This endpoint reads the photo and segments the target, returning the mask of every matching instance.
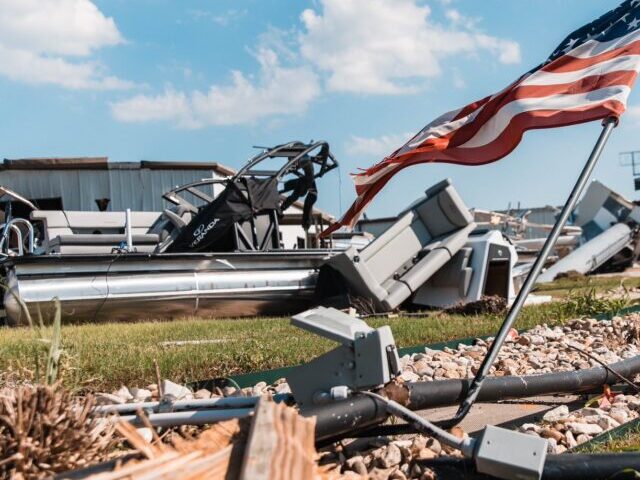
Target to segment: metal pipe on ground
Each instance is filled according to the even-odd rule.
[[[546,459],[542,476],[542,480],[606,480],[615,478],[616,480],[637,478],[637,471],[640,471],[640,454],[635,453],[599,454],[581,454],[549,455]],[[496,478],[483,474],[477,473],[472,460],[446,457],[419,462],[420,465],[434,470],[439,478],[446,478],[452,480],[486,480]]]
[[[204,425],[236,418],[242,418],[251,415],[254,410],[253,408],[241,408],[239,409],[216,409],[176,412],[151,414],[147,417],[150,424],[155,427],[172,427],[184,425]],[[143,427],[147,425],[143,423],[137,415],[120,416],[122,420],[127,421],[138,427]]]
[[[92,410],[92,414],[130,413],[134,413],[138,410],[142,410],[146,411],[151,410],[158,413],[164,405],[171,411],[197,410],[210,409],[245,408],[253,408],[257,402],[262,397],[258,396],[251,397],[229,397],[209,399],[201,399],[179,400],[168,403],[164,403],[156,401],[97,406]],[[276,403],[283,402],[288,404],[292,402],[292,398],[291,394],[277,394],[272,398]]]
[[[534,396],[546,394],[587,392],[607,384],[611,385],[618,382],[617,377],[602,367],[583,370],[526,376],[488,377],[479,393],[478,401],[493,401]],[[386,420],[387,414],[383,403],[367,396],[358,394],[346,400],[312,407],[304,411],[303,416],[317,416],[316,431],[316,439],[322,441],[347,436],[358,430],[377,425]],[[465,397],[472,383],[472,379],[453,380],[407,383],[391,395],[397,401],[401,402],[414,411],[455,404]],[[612,364],[608,367],[625,376],[632,376],[640,371],[640,355],[632,358]]]

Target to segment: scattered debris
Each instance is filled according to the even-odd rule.
[[[480,300],[467,303],[459,303],[444,310],[446,313],[453,314],[469,315],[492,314],[500,314],[506,311],[507,303],[506,298],[496,295],[490,296],[483,296]]]
[[[37,385],[22,385],[14,388],[7,387],[0,390],[0,450],[2,457],[0,464],[0,478],[29,479],[49,478],[54,474],[85,467],[107,459],[117,441],[114,436],[114,425],[103,417],[90,417],[91,409],[96,404],[92,395],[75,400],[69,392],[58,385],[53,386]]]
[[[195,438],[189,440],[179,437],[172,437],[168,443],[156,441],[150,443],[134,428],[125,422],[118,423],[118,431],[144,458],[114,464],[110,463],[92,468],[99,473],[78,474],[74,477],[92,480],[116,479],[138,480],[152,478],[196,478],[204,480],[236,478],[243,480],[290,480],[297,479],[338,480],[344,477],[336,466],[320,467],[317,462],[318,457],[314,445],[314,432],[315,420],[299,416],[295,409],[264,399],[259,402],[253,419],[236,419],[219,422],[198,433]]]
[[[581,280],[586,278],[586,275],[582,273],[575,270],[567,270],[569,271],[564,271],[557,274],[554,279],[555,280],[565,279],[570,280]]]

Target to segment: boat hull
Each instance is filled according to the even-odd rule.
[[[286,315],[307,308],[312,301],[319,268],[333,253],[325,250],[305,251],[291,251],[208,254],[57,255],[22,257],[6,260],[3,265],[5,280],[9,287],[4,297],[4,306],[8,323],[14,325],[26,324],[27,319],[19,298],[34,319],[40,310],[46,318],[54,312],[55,298],[59,299],[64,321],[78,322],[131,321],[149,319],[172,319],[189,316],[214,317],[237,317],[259,315]]]

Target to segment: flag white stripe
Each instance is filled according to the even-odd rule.
[[[514,116],[524,112],[539,110],[554,110],[561,111],[593,106],[606,100],[616,100],[624,104],[630,92],[630,86],[613,86],[578,94],[561,94],[539,98],[530,98],[514,100],[504,106],[488,121],[480,128],[474,137],[459,148],[473,148],[485,146],[499,137],[508,126]]]
[[[436,127],[431,128],[408,142],[402,149],[402,151],[410,150],[416,148],[424,142],[431,138],[440,138],[460,128],[466,124],[472,122],[479,113],[483,110],[484,106],[475,110],[466,116],[454,121],[445,123]]]
[[[578,58],[588,58],[596,56],[606,52],[606,51],[615,49],[626,45],[640,39],[640,30],[635,30],[626,35],[606,42],[602,42],[592,39],[569,51],[565,54]]]
[[[354,176],[353,178],[355,186],[373,183],[380,178],[386,174],[391,170],[396,168],[400,165],[396,163],[391,163],[386,165],[382,168],[373,174],[368,175],[364,176]]]
[[[616,71],[640,71],[640,55],[627,55],[603,61],[580,70],[568,72],[558,72],[560,73],[540,71],[535,72],[522,82],[522,85],[533,85],[538,86],[573,83],[585,77],[610,73]]]

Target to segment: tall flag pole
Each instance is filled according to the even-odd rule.
[[[525,74],[502,91],[440,116],[425,127],[404,145],[377,164],[353,176],[357,197],[342,219],[324,232],[325,236],[343,226],[352,227],[363,211],[392,177],[404,168],[421,163],[441,162],[465,165],[481,165],[499,160],[516,148],[526,130],[560,127],[613,117],[618,118],[625,110],[628,96],[640,70],[640,0],[626,0],[619,6],[567,36],[545,62]]]
[[[499,352],[537,279],[547,259],[576,205],[587,183],[609,137],[613,129],[617,124],[617,118],[609,117],[603,121],[603,128],[592,151],[583,168],[551,231],[508,312],[506,317],[479,368],[464,399],[461,403],[456,415],[450,420],[442,422],[446,428],[450,428],[460,422],[467,414],[477,398],[483,383],[497,357]]]

